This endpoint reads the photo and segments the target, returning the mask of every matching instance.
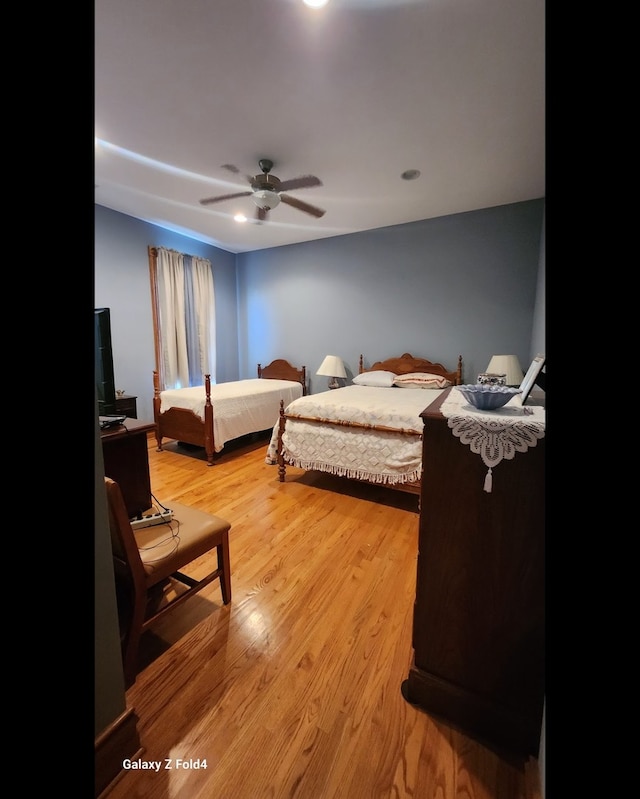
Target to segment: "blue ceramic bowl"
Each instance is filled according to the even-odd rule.
[[[512,399],[516,395],[522,393],[521,389],[514,387],[496,385],[476,384],[468,384],[455,387],[461,392],[469,404],[480,410],[496,410],[502,407]]]

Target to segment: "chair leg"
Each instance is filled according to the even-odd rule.
[[[229,532],[228,530],[223,533],[221,545],[220,543],[217,547],[218,568],[221,570],[220,582],[223,604],[229,604],[231,600],[231,572],[229,550]]]
[[[131,614],[130,626],[125,639],[125,644],[123,654],[123,667],[125,684],[125,688],[129,688],[135,682],[138,669],[138,649],[142,631],[146,610],[146,597],[136,596],[132,616]]]

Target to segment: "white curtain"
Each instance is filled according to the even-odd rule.
[[[211,264],[207,259],[203,259],[193,256],[192,261],[193,293],[199,357],[199,369],[201,382],[203,382],[202,375],[210,374],[212,383],[216,383],[216,347],[215,324],[215,294]]]
[[[211,382],[215,384],[216,364],[215,315],[215,296],[211,261],[158,247],[157,254],[157,286],[163,380],[165,388],[177,388],[204,384],[204,374],[211,374]]]

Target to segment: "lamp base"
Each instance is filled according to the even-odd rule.
[[[331,377],[328,384],[329,389],[336,389],[340,387],[340,383],[336,377]]]

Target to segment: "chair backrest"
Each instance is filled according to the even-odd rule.
[[[105,476],[105,481],[112,549],[114,561],[120,572],[129,577],[136,585],[142,589],[146,586],[146,576],[135,536],[131,526],[120,487],[114,480]]]

